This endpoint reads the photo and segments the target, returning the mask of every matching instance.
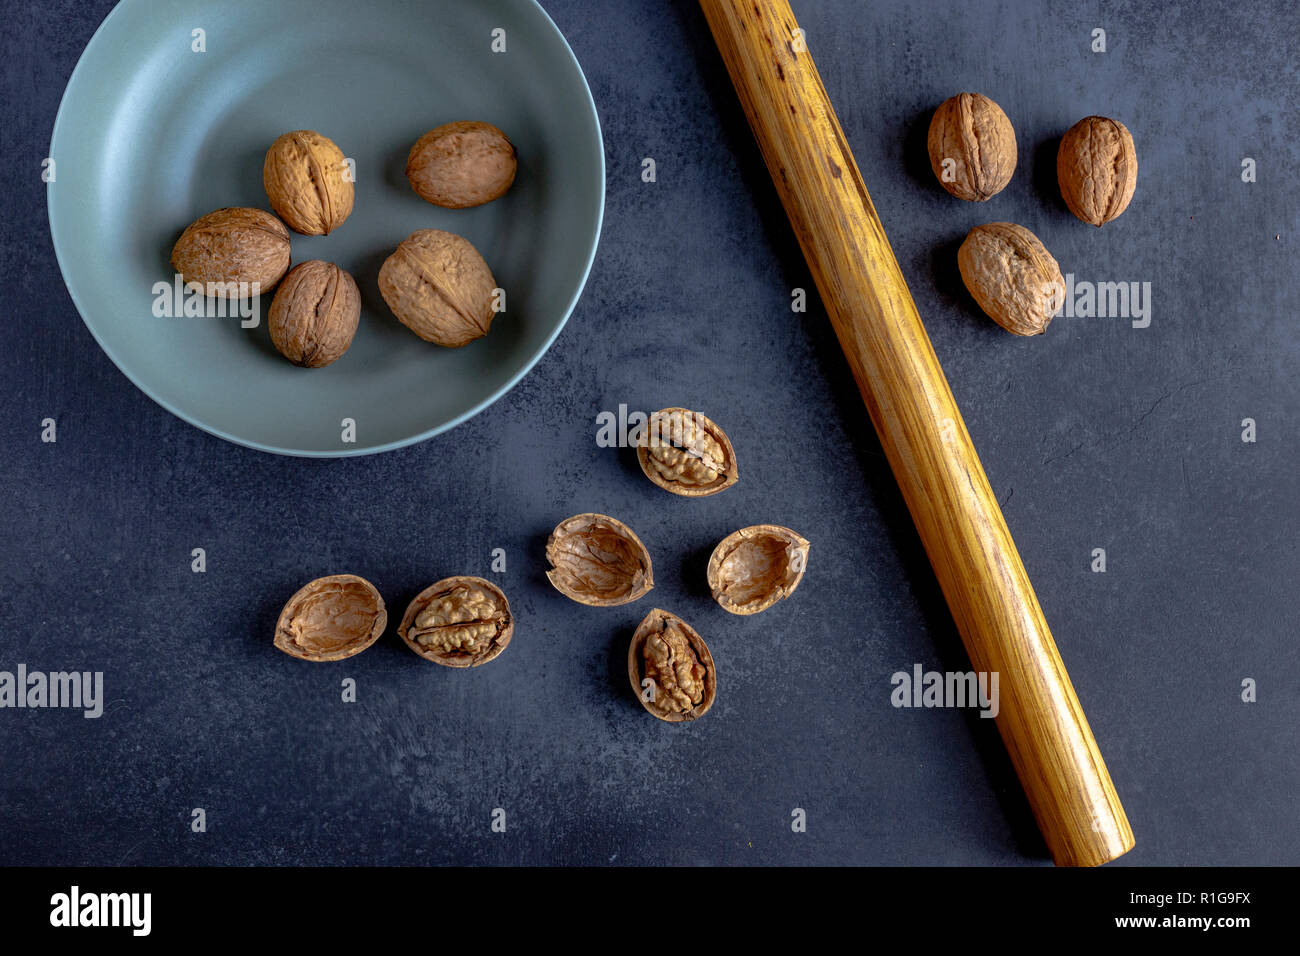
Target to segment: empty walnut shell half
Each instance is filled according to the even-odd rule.
[[[410,150],[405,172],[413,189],[422,199],[439,206],[456,209],[477,206],[499,198],[514,182],[517,166],[516,149],[502,131],[489,123],[474,121],[457,121],[440,126],[423,135]]]
[[[496,282],[488,266],[473,245],[461,236],[435,229],[423,229],[412,233],[382,265],[378,279],[381,295],[398,319],[423,339],[447,347],[460,347],[488,333],[494,316],[494,296]]]
[[[714,598],[723,609],[738,615],[750,615],[764,610],[793,593],[803,578],[807,563],[810,546],[809,542],[788,528],[772,525],[758,525],[742,529],[726,537],[713,551],[707,567],[707,579]]]
[[[410,602],[399,628],[399,635],[415,653],[426,659],[446,666],[463,668],[478,666],[494,659],[506,648],[512,638],[514,623],[506,596],[497,586],[480,577],[457,576],[439,581],[425,589]]]
[[[319,578],[310,582],[293,595],[283,609],[276,626],[274,641],[276,647],[293,657],[314,662],[342,660],[360,653],[372,645],[386,629],[387,615],[382,598],[374,586],[364,579],[349,573]]]
[[[634,602],[653,588],[651,558],[645,546],[631,529],[620,521],[605,515],[588,513],[572,516],[556,526],[547,543],[546,556],[552,567],[547,576],[555,588],[576,602],[591,606],[614,606]]]
[[[265,157],[263,173],[264,186],[272,207],[295,231],[307,235],[326,235],[344,223],[354,207],[354,184],[346,174],[349,167],[342,151],[332,140],[312,130],[298,130],[281,135],[271,146]]]
[[[327,366],[343,355],[351,345],[359,323],[360,311],[360,293],[351,275],[336,265],[319,260],[310,260],[293,268],[280,285],[268,314],[268,329],[276,349],[294,364],[301,367],[316,368]]]
[[[643,472],[656,485],[678,495],[696,497],[713,495],[736,483],[738,475],[735,453],[727,436],[714,422],[702,414],[674,406],[652,413],[637,449],[638,459]]]
[[[654,609],[644,618],[634,634],[628,652],[628,674],[634,692],[646,710],[661,720],[669,722],[693,721],[706,714],[715,701],[717,686],[715,665],[708,647],[698,633],[679,617],[662,609]]]
[[[291,259],[289,231],[279,219],[263,210],[244,207],[226,207],[205,215],[185,229],[172,250],[171,262],[186,284],[194,283],[203,286],[207,295],[236,300],[271,291],[288,271]]]

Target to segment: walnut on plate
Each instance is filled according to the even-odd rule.
[[[360,310],[360,293],[351,275],[336,265],[319,260],[310,260],[293,268],[280,285],[268,314],[268,329],[276,349],[294,364],[301,367],[316,368],[327,366],[342,356],[351,345],[359,324]]]
[[[263,172],[263,184],[273,209],[297,232],[311,236],[326,235],[343,224],[353,210],[354,186],[347,173],[349,169],[345,155],[332,140],[313,130],[299,130],[286,133],[277,138],[266,154]]]
[[[397,318],[423,339],[447,347],[460,347],[487,334],[493,321],[496,281],[482,257],[469,241],[452,233],[434,229],[423,229],[412,233],[382,265],[378,279],[381,295]]]
[[[185,229],[173,247],[170,260],[185,283],[203,286],[205,293],[218,298],[239,299],[271,291],[289,270],[291,258],[289,231],[278,218],[260,209],[244,207],[225,207],[201,217]]]
[[[505,193],[514,182],[517,168],[517,155],[514,146],[501,130],[489,123],[476,121],[459,121],[442,125],[423,135],[413,146],[408,156],[406,174],[413,189],[422,199],[439,206],[456,209],[478,206],[496,199]]]

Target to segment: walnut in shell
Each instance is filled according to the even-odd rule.
[[[1035,335],[1043,333],[1061,304],[1065,287],[1064,280],[1057,262],[1033,233],[1017,224],[1001,222],[979,226],[971,230],[958,251],[958,265],[965,285],[985,313],[1007,330],[1018,335]]]
[[[351,657],[370,647],[384,631],[388,617],[382,598],[374,586],[364,579],[350,574],[341,574],[319,578],[307,584],[292,596],[282,611],[276,626],[274,641],[276,647],[293,657],[314,662],[339,660]]]
[[[351,344],[359,323],[360,309],[359,291],[351,275],[334,264],[318,260],[312,260],[295,266],[285,278],[276,294],[268,315],[268,328],[275,347],[294,364],[302,367],[317,368],[331,364],[344,354]]]
[[[237,299],[271,291],[290,268],[290,232],[278,218],[262,210],[243,207],[226,207],[205,215],[186,228],[174,246],[171,255],[172,264],[186,284],[195,283],[202,286],[208,295],[229,299]]]
[[[647,549],[633,531],[620,521],[606,515],[587,513],[573,516],[559,523],[548,538],[546,555],[552,569],[546,574],[555,588],[576,602],[591,606],[614,606],[629,603],[642,597],[653,588],[651,559]]]
[[[477,206],[499,198],[513,183],[517,167],[516,149],[502,131],[489,123],[474,121],[460,121],[443,125],[423,135],[410,150],[405,172],[415,192],[427,201],[439,206],[456,209]]]
[[[698,633],[679,617],[662,609],[654,609],[644,618],[634,634],[628,652],[628,674],[634,692],[646,710],[659,719],[669,722],[693,721],[708,712],[716,698],[716,670],[710,651]]]
[[[793,593],[802,580],[807,564],[810,546],[809,542],[788,528],[772,525],[758,525],[745,528],[731,534],[718,544],[711,556],[707,568],[707,580],[714,598],[723,609],[738,615],[750,615],[764,610]]]
[[[672,407],[651,414],[637,451],[639,463],[646,476],[656,485],[678,495],[696,497],[713,495],[736,483],[738,475],[735,453],[728,438],[721,428],[704,415],[682,408]]]
[[[263,172],[264,187],[273,208],[292,229],[306,235],[327,235],[346,220],[354,207],[354,185],[346,175],[349,169],[345,155],[332,140],[312,130],[299,130],[280,135],[266,153]]]
[[[475,667],[493,660],[508,646],[513,634],[513,619],[506,596],[497,586],[480,577],[457,576],[439,581],[425,589],[410,602],[399,628],[399,635],[414,652],[428,660],[450,667]]]
[[[423,339],[447,347],[461,347],[487,333],[494,317],[493,299],[496,282],[483,258],[469,241],[455,234],[435,229],[424,229],[412,233],[382,265],[378,280],[381,294],[397,318]]]
[[[1133,137],[1125,125],[1107,117],[1091,116],[1077,122],[1063,137],[1058,151],[1057,164],[1058,181],[1062,195],[1070,211],[1082,221],[1098,227],[1116,218],[1127,208],[1135,190],[1138,165]]]
[[[998,104],[982,94],[963,92],[943,102],[934,113],[928,133],[928,149],[932,168],[944,189],[957,198],[969,201],[985,201],[1005,188],[1013,175],[1017,160],[1017,146],[1013,125]]]

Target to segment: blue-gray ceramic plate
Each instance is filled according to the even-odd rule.
[[[55,177],[47,188],[52,239],[71,297],[98,343],[131,381],[170,412],[223,438],[262,450],[308,456],[360,455],[399,447],[445,431],[486,407],[524,377],[559,333],[583,288],[597,245],[604,202],[604,161],[597,114],[580,67],[555,25],[534,0],[122,0],[93,36],[68,84],[51,137]],[[158,295],[156,283],[173,281],[170,249],[189,222],[223,205],[269,208],[261,177],[264,154],[277,135],[312,128],[333,139],[356,165],[355,210],[342,226],[325,238],[293,235],[292,260],[325,259],[351,271],[362,291],[362,318],[354,343],[343,357],[325,369],[297,369],[275,351],[265,325],[271,295],[261,296],[258,326],[243,318],[169,316],[175,297]],[[393,317],[378,292],[377,270],[401,240],[421,227],[463,234],[481,251],[507,297],[487,336],[461,349],[445,349],[422,341]],[[519,175],[506,196],[478,208],[448,211],[425,202],[412,191],[403,172],[408,151],[418,137],[435,126],[462,118],[490,122],[504,130],[519,151]]]

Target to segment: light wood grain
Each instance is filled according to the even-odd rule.
[[[794,17],[787,0],[701,0],[701,5],[793,227],[975,669],[999,673],[1000,711],[996,722],[1056,864],[1097,866],[1133,847],[1132,832],[1020,558],[811,56],[799,48]]]

